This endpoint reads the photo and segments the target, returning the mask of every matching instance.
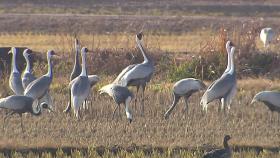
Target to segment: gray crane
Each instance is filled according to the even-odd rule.
[[[23,53],[23,55],[26,61],[26,67],[23,73],[22,78],[22,83],[24,90],[29,84],[30,83],[36,79],[36,78],[32,73],[32,71],[30,61],[30,54],[31,50],[29,49],[25,49]]]
[[[279,101],[280,96],[280,92],[274,91],[264,91],[257,93],[254,97],[251,103],[252,104],[258,101],[262,102],[268,107],[272,114],[274,111],[278,112],[279,116],[278,119],[279,121],[280,113],[280,99]],[[272,119],[271,116],[270,119]]]
[[[232,157],[232,153],[231,149],[228,144],[228,141],[232,138],[228,135],[227,134],[224,138],[223,144],[224,148],[222,149],[218,149],[208,152],[203,155],[203,158],[230,158]]]
[[[99,82],[100,80],[99,76],[95,75],[88,75],[88,78],[90,85],[91,88]],[[86,99],[83,105],[84,105],[83,108],[85,109],[89,109],[89,107],[87,105],[87,99]],[[92,98],[91,99],[92,101]]]
[[[48,70],[47,74],[44,75],[36,79],[29,84],[26,88],[23,95],[31,97],[35,100],[39,100],[41,99],[48,93],[50,85],[51,85],[53,77],[53,71],[52,60],[53,56],[57,56],[53,50],[49,50],[47,53],[48,66]]]
[[[136,86],[137,88],[135,101],[135,105],[136,105],[138,93],[139,88],[142,87],[142,102],[141,115],[144,115],[144,96],[145,88],[148,82],[150,81],[154,71],[154,63],[152,59],[147,55],[142,45],[142,36],[143,36],[142,32],[141,32],[136,35],[136,42],[144,58],[144,60],[142,63],[138,64],[130,65],[123,70],[122,71],[117,77],[113,83],[122,85],[123,86]]]
[[[100,94],[106,93],[111,97],[112,97],[114,101],[117,105],[115,109],[114,108],[113,117],[114,118],[115,113],[118,107],[119,111],[119,115],[120,113],[120,105],[123,104],[125,105],[125,110],[127,118],[131,124],[132,120],[132,114],[129,108],[130,103],[134,96],[133,95],[129,90],[127,87],[123,87],[123,86],[112,83],[113,84],[109,84],[105,86],[104,86],[99,90]]]
[[[82,70],[79,60],[79,53],[80,45],[78,39],[75,39],[75,59],[74,66],[72,72],[70,76],[70,82],[81,74],[81,70]],[[88,79],[90,83],[90,87],[93,87],[98,81],[99,83],[100,78],[96,75],[88,75]],[[69,89],[70,101],[69,99],[68,105],[66,109],[67,110],[63,110],[66,112],[70,111],[71,103],[71,86]],[[86,99],[84,103],[84,108],[86,108],[86,101],[87,103]]]
[[[196,92],[202,90],[206,88],[206,85],[201,81],[197,79],[191,78],[188,78],[180,80],[174,84],[173,89],[173,100],[172,104],[169,109],[168,109],[164,115],[165,119],[167,119],[172,111],[175,107],[181,97],[184,97],[186,108],[185,108],[186,110],[184,111],[188,111],[188,100],[191,95]]]
[[[86,54],[88,53],[88,49],[84,47],[83,47],[81,51],[82,61],[82,71],[79,76],[72,80],[69,84],[69,85],[71,88],[70,102],[71,102],[64,111],[65,112],[69,112],[71,108],[71,103],[73,106],[74,114],[78,119],[79,117],[79,109],[82,104],[87,98],[89,96],[90,88],[90,83],[87,75],[86,62]]]
[[[23,55],[26,61],[26,66],[25,70],[22,75],[22,84],[24,89],[26,89],[26,88],[29,84],[30,83],[36,79],[36,77],[32,74],[32,70],[30,62],[30,56],[31,50],[29,49],[25,49],[23,53]],[[48,106],[53,108],[52,103],[51,97],[49,93],[49,91],[47,91],[45,95],[39,100],[39,103],[45,102],[49,105]]]
[[[267,48],[268,46],[272,41],[275,35],[275,34],[272,28],[268,27],[267,28],[263,28],[261,31],[260,36],[260,38],[264,45],[264,48]]]
[[[70,76],[70,81],[71,81],[77,77],[81,74],[81,70],[82,70],[79,60],[79,55],[80,45],[78,39],[75,39],[75,57],[74,66]],[[98,81],[99,83],[100,78],[96,75],[88,75],[89,80],[90,82],[90,86],[93,87]]]
[[[17,52],[15,47],[12,47],[10,51],[9,50],[9,54],[12,53],[11,71],[11,72],[9,80],[9,85],[11,89],[14,93],[14,94],[19,95],[23,95],[24,90],[22,84],[21,75],[18,70],[17,67],[16,58]]]
[[[230,109],[230,105],[233,98],[236,93],[237,86],[236,85],[236,74],[234,66],[233,57],[235,49],[235,47],[231,47],[230,56],[230,68],[229,70],[224,72],[222,76],[217,80],[212,83],[207,89],[202,97],[200,104],[203,106],[203,110],[204,110],[207,112],[208,103],[212,102],[213,100],[217,99],[221,100],[222,103],[221,108],[225,111],[224,105],[226,105],[228,109]]]
[[[37,116],[41,114],[41,109],[43,108],[51,110],[45,102],[42,103],[37,105],[36,109],[35,110],[32,106],[34,100],[31,97],[18,95],[13,95],[5,98],[1,98],[0,101],[0,108],[3,108],[8,110],[9,111],[4,118],[3,128],[4,130],[6,119],[14,114],[18,114],[21,118],[21,127],[23,131],[22,114],[25,113],[30,113],[33,115]]]
[[[81,66],[79,60],[79,55],[80,45],[78,39],[75,39],[75,60],[73,69],[70,76],[70,81],[71,81],[80,75],[82,67],[81,69]]]

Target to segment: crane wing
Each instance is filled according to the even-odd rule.
[[[22,84],[24,89],[33,81],[37,78],[32,74],[30,73],[24,73],[22,77]]]
[[[24,95],[27,96],[34,98],[32,99],[37,99],[42,97],[49,89],[52,79],[46,76],[41,76],[41,77],[31,82],[26,88],[24,92]]]
[[[98,81],[99,83],[100,78],[96,75],[89,75],[88,78],[90,85],[90,87],[94,86]]]
[[[15,94],[18,95],[22,95],[24,91],[22,84],[22,82],[21,77],[19,73],[12,73],[9,80],[10,87]]]
[[[134,65],[130,65],[128,66],[124,69],[122,71],[113,82],[113,83],[117,83],[116,84],[120,83],[121,78],[129,71],[134,68],[137,64],[132,64]]]
[[[212,100],[217,99],[224,96],[230,92],[232,88],[236,83],[235,76],[230,74],[226,74],[221,77],[221,78],[217,80],[212,84],[211,88],[207,89],[207,90],[203,96],[203,97],[207,97],[207,102],[211,102]]]
[[[126,85],[130,82],[129,81],[137,79],[143,79],[147,78],[153,74],[154,68],[148,65],[142,64],[138,64],[131,69],[131,70],[124,74],[120,81],[121,85],[124,86],[128,86]]]
[[[88,77],[79,76],[79,78],[78,76],[76,80],[75,78],[75,83],[74,81],[71,87],[71,92],[72,96],[85,96],[85,98],[88,97],[89,92],[90,88]]]

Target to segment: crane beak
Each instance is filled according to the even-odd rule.
[[[167,120],[169,119],[169,116],[166,112],[164,115],[164,119]]]
[[[11,49],[8,53],[8,54],[12,54],[12,53]]]
[[[52,55],[52,56],[58,59],[61,59],[62,57],[56,54]]]
[[[87,53],[88,54],[92,55],[94,52],[92,50],[88,50]]]
[[[52,108],[48,107],[47,108],[48,110],[53,113],[56,114],[56,113]]]

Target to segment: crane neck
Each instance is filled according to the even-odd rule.
[[[15,73],[19,73],[19,72],[16,66],[16,56],[17,52],[16,54],[16,49],[13,49],[12,52],[12,65],[11,72]]]
[[[81,54],[82,58],[82,71],[80,75],[81,76],[87,76],[86,62],[86,53],[82,52]]]
[[[233,47],[231,48],[230,57],[230,68],[229,73],[232,74],[235,72],[234,62],[233,59],[234,59],[233,56],[235,51],[235,47]]]
[[[225,148],[229,148],[228,141],[229,140],[224,139],[223,143],[224,147]]]
[[[30,61],[28,57],[29,56],[24,56],[26,61],[26,64],[25,73],[31,73],[31,66]]]
[[[80,67],[79,57],[79,53],[78,49],[76,49],[75,56],[75,63],[74,67]]]
[[[229,71],[231,68],[231,59],[230,54],[231,56],[231,52],[230,48],[227,48],[227,66],[225,72],[225,73]]]
[[[32,113],[32,115],[38,116],[41,115],[42,111],[41,112],[42,108],[40,105],[37,105],[36,109],[33,108]]]
[[[139,48],[144,58],[143,64],[144,63],[150,63],[150,60],[145,51],[140,40],[136,37],[136,41]]]
[[[53,74],[52,66],[51,55],[49,55],[47,56],[48,66],[48,73],[45,75],[51,78],[52,80]]]

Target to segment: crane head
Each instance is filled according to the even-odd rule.
[[[81,52],[87,53],[88,52],[88,48],[84,47],[81,49]]]
[[[47,109],[54,113],[53,108],[52,110],[46,102],[42,102],[44,103],[41,103],[41,107],[45,109]]]
[[[11,49],[8,53],[8,54],[15,53],[16,52],[16,48],[15,47],[11,47]]]
[[[227,141],[231,139],[230,135],[225,135],[224,140]]]
[[[142,31],[140,32],[136,35],[139,40],[142,40],[143,35]]]
[[[27,50],[26,48],[23,52],[23,56],[27,58],[28,57],[29,57],[32,52],[32,50],[31,50],[27,48]]]

